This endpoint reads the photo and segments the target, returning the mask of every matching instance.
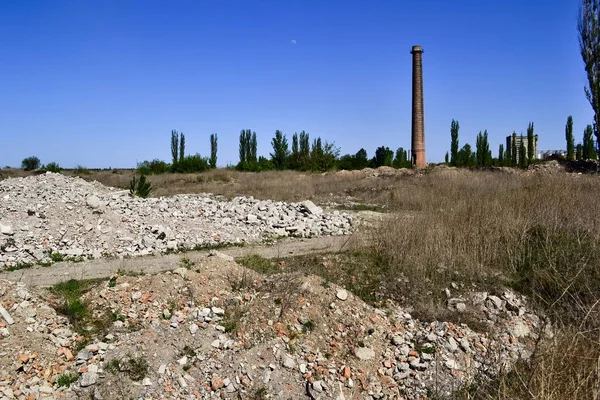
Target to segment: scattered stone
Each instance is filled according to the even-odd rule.
[[[355,349],[355,355],[358,359],[363,360],[371,360],[375,358],[375,353],[373,349],[365,347],[359,347]]]
[[[296,365],[296,363],[294,359],[290,356],[286,354],[283,358],[282,365],[286,368],[291,369],[295,369]]]
[[[89,372],[85,372],[81,375],[80,380],[80,386],[83,387],[87,387],[96,384],[98,379],[98,375],[97,373]]]

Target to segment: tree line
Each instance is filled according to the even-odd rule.
[[[256,133],[249,129],[240,130],[238,149],[238,164],[229,167],[241,171],[248,171],[257,172],[271,170],[289,170],[323,172],[334,169],[357,170],[369,167],[376,168],[383,166],[398,168],[411,168],[407,150],[401,147],[394,151],[384,145],[377,148],[373,157],[369,158],[366,151],[363,147],[355,154],[347,154],[340,156],[340,150],[333,142],[329,142],[318,136],[311,141],[310,134],[304,131],[293,134],[291,138],[291,146],[286,135],[280,130],[276,130],[270,144],[272,149],[268,157],[258,155],[258,141]],[[170,139],[171,163],[158,159],[138,163],[137,168],[141,174],[180,173],[202,172],[216,167],[217,163],[218,135],[210,134],[210,157],[204,157],[197,153],[190,155],[185,152],[185,135],[172,129]]]

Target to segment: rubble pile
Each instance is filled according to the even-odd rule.
[[[485,332],[476,332],[465,325],[438,321],[419,321],[391,302],[381,309],[371,307],[346,289],[324,281],[319,277],[287,272],[266,277],[245,268],[217,252],[192,265],[154,276],[117,276],[99,283],[82,297],[95,318],[108,323],[102,333],[85,344],[63,317],[57,316],[49,304],[58,302],[43,289],[35,290],[4,281],[0,283],[0,304],[13,320],[11,324],[2,317],[0,347],[0,397],[22,399],[45,398],[234,399],[242,398],[333,399],[450,398],[457,388],[481,374],[492,376],[502,368],[509,368],[519,358],[528,358],[539,335],[544,333],[544,325],[527,307],[527,300],[507,290],[500,296],[477,292],[455,298],[449,290],[448,307],[456,311],[476,315],[487,328]],[[59,387],[60,376],[74,376],[72,383]]]
[[[266,200],[260,201],[250,197],[239,197],[229,200],[213,195],[183,195],[144,199],[130,196],[128,191],[103,186],[99,183],[48,172],[42,175],[0,181],[0,266],[12,267],[22,264],[43,264],[64,259],[83,259],[116,256],[125,257],[164,253],[177,250],[198,248],[221,244],[258,242],[266,238],[287,236],[310,237],[328,235],[344,235],[350,233],[352,220],[349,214],[337,211],[326,213],[310,201],[298,203],[285,203]]]

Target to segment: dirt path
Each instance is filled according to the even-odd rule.
[[[198,261],[208,255],[211,250],[191,251],[184,253],[123,259],[100,259],[81,262],[60,262],[48,267],[35,266],[30,268],[14,271],[0,273],[0,279],[24,283],[31,286],[50,286],[69,279],[81,279],[108,278],[118,271],[125,271],[135,273],[142,272],[148,274],[152,274],[174,269],[178,267],[181,259],[184,255],[192,261]],[[254,254],[267,258],[275,258],[296,255],[314,254],[324,252],[336,252],[348,250],[353,236],[328,236],[308,239],[284,239],[273,245],[250,245],[242,247],[233,247],[220,249],[219,252],[236,258]]]

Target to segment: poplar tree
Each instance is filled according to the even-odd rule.
[[[587,160],[597,160],[597,153],[595,149],[593,133],[593,129],[592,125],[587,125],[584,131],[583,140],[583,158]]]
[[[566,126],[565,129],[566,147],[567,151],[567,159],[569,160],[573,160],[575,155],[574,153],[575,149],[575,146],[573,132],[573,120],[572,116],[569,116],[567,120]]]
[[[217,159],[218,137],[216,133],[210,135],[210,159],[209,161],[211,168],[216,168],[217,160]]]
[[[279,130],[276,130],[275,135],[271,143],[273,149],[273,153],[270,152],[271,160],[275,168],[281,170],[285,168],[289,155],[289,151],[287,139],[285,135]]]
[[[179,134],[176,130],[172,130],[171,133],[171,147],[172,163],[172,167],[173,171],[175,170],[178,162],[179,140]]]
[[[596,137],[596,141],[600,143],[600,42],[600,0],[582,0],[578,21],[578,28],[580,51],[585,67],[588,84],[584,89],[587,98],[594,112],[594,122],[593,129]]]
[[[451,123],[451,139],[450,162],[451,166],[457,166],[458,162],[459,141],[458,139],[459,129],[459,122],[453,119]]]

